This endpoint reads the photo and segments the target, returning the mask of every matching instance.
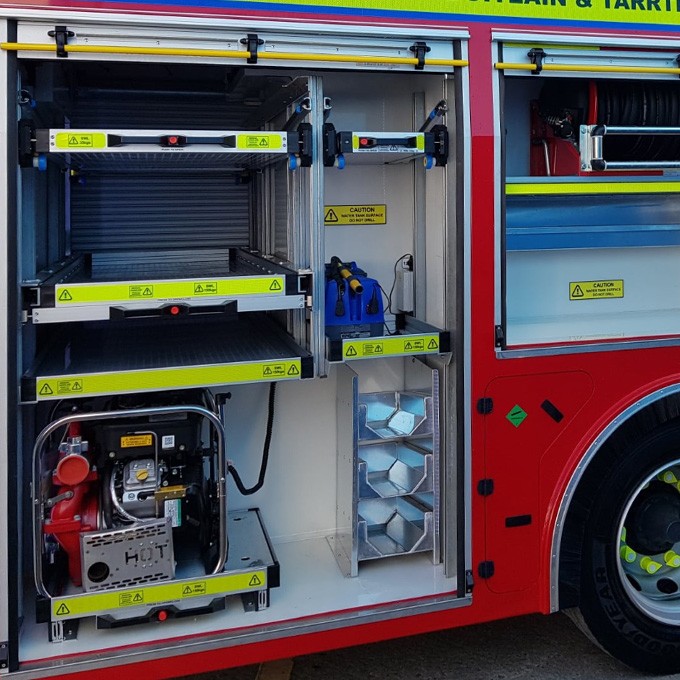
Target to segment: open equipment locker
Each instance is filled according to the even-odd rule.
[[[381,618],[407,602],[415,614],[466,603],[464,513],[459,513],[462,461],[451,434],[424,445],[429,467],[443,472],[428,476],[431,532],[428,552],[413,550],[389,560],[363,560],[350,577],[340,568],[332,541],[342,524],[337,508],[353,501],[345,494],[344,437],[351,436],[354,407],[336,407],[355,351],[362,391],[400,393],[428,389],[438,423],[460,409],[449,331],[459,316],[455,270],[463,181],[454,161],[462,134],[462,82],[454,66],[463,44],[441,39],[430,43],[435,55],[453,62],[420,74],[405,66],[386,71],[356,64],[349,91],[346,70],[285,69],[225,64],[79,57],[67,62],[20,54],[18,71],[25,103],[20,109],[24,142],[19,173],[22,237],[27,247],[21,257],[23,450],[28,453],[38,436],[46,445],[38,478],[58,480],[44,491],[40,533],[16,546],[21,564],[43,559],[48,580],[63,579],[52,514],[70,491],[65,458],[88,457],[106,481],[99,484],[92,468],[82,484],[114,502],[114,521],[94,529],[79,517],[80,540],[124,530],[118,505],[140,523],[143,516],[176,521],[176,503],[188,504],[201,461],[222,449],[206,423],[194,427],[191,446],[159,445],[187,426],[182,410],[211,412],[222,427],[228,471],[224,493],[210,491],[213,478],[206,471],[207,501],[228,504],[226,570],[204,577],[195,568],[139,586],[82,592],[74,581],[37,603],[29,569],[17,592],[24,622],[18,647],[19,662],[55,672],[71,659],[122,658],[132,642],[142,655],[177,636],[232,646],[247,637],[283,636],[314,621]],[[323,263],[335,251],[358,260],[389,289],[398,255],[413,253],[413,304],[410,310],[388,309],[384,331],[376,337],[324,338]],[[324,203],[385,203],[389,213],[385,225],[323,228]],[[407,140],[403,147],[364,151],[324,147],[328,121],[341,132],[362,129],[361,138]],[[436,132],[417,132],[429,111],[445,99],[448,105]],[[402,52],[407,39],[371,41],[371,49]],[[182,524],[167,529],[180,551],[188,550]],[[184,467],[188,481],[175,492],[169,476]],[[280,153],[254,151],[247,140],[273,144]],[[25,459],[16,461],[19,479],[27,479],[31,470]],[[28,23],[23,30],[35,35],[47,28]],[[26,508],[33,500],[17,489]],[[196,510],[182,504],[182,518]],[[427,213],[415,208],[422,197]]]
[[[676,263],[680,241],[674,206],[680,186],[677,180],[677,153],[680,140],[680,124],[674,75],[662,72],[675,63],[666,51],[632,52],[610,48],[603,54],[550,43],[536,48],[510,43],[503,45],[501,110],[506,131],[503,140],[505,147],[504,225],[501,244],[504,267],[497,294],[502,298],[496,345],[503,348],[540,348],[553,345],[677,336],[680,331],[680,311],[674,291],[678,283]],[[539,78],[513,67],[533,61],[543,65]],[[589,65],[582,74],[558,72],[585,60]]]

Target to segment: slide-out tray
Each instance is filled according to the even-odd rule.
[[[51,323],[75,321],[102,320],[131,315],[166,313],[170,307],[177,305],[180,313],[189,313],[193,310],[204,311],[228,302],[236,302],[236,311],[264,311],[304,308],[310,285],[310,273],[293,270],[257,253],[242,249],[232,249],[207,252],[198,250],[186,252],[160,251],[136,253],[102,253],[73,257],[39,274],[38,280],[24,283],[24,307],[33,323]]]
[[[22,397],[25,402],[104,395],[298,379],[313,376],[313,360],[310,354],[298,346],[284,330],[259,314],[235,321],[206,321],[195,323],[188,319],[165,318],[157,320],[137,320],[118,323],[68,324],[61,335],[56,337],[22,380]]]

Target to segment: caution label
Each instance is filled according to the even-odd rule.
[[[395,356],[415,354],[431,354],[440,352],[439,334],[388,337],[354,340],[343,340],[343,359],[355,359],[368,358],[386,356]]]
[[[149,434],[142,434],[138,435],[128,435],[120,437],[120,444],[121,448],[132,448],[152,446],[153,444],[153,435]]]
[[[282,133],[276,134],[241,134],[237,135],[237,148],[254,152],[263,151],[283,151],[286,147],[287,138]]]
[[[150,284],[143,284],[141,285],[136,285],[128,286],[128,296],[130,299],[141,298],[154,298],[154,286]]]
[[[138,590],[136,591],[131,591],[119,594],[119,607],[138,606],[144,604],[144,590]]]
[[[386,204],[373,204],[371,205],[326,205],[324,211],[324,222],[325,226],[343,225],[386,225]]]
[[[196,296],[211,295],[216,295],[218,290],[217,281],[210,281],[208,282],[198,282],[194,283],[194,293]]]
[[[197,582],[189,583],[183,586],[181,594],[183,598],[195,596],[205,595],[207,592],[207,585],[206,581],[201,581]]]
[[[53,139],[53,146],[55,149],[70,150],[82,150],[105,149],[107,146],[107,138],[106,133],[70,131],[64,131],[56,134]]]
[[[192,280],[139,282],[132,284],[70,284],[66,286],[55,286],[56,305],[60,306],[172,300],[210,297],[230,297],[254,295],[284,295],[285,283],[285,276],[256,276],[254,277],[235,277],[203,281]]]
[[[84,392],[82,379],[76,379],[70,380],[60,379],[56,381],[56,394],[61,395],[79,394]],[[49,384],[47,387],[43,386],[43,390],[50,389]]]
[[[125,393],[231,384],[239,384],[275,380],[283,380],[300,379],[302,366],[300,357],[279,361],[260,361],[231,364],[196,366],[162,369],[89,374],[87,376],[38,378],[36,382],[36,397],[38,401],[62,398],[67,395],[90,396]]]
[[[581,281],[569,283],[569,298],[571,301],[578,300],[595,299],[616,298],[624,298],[624,280],[598,280],[596,281]]]
[[[53,621],[104,613],[119,609],[134,607],[149,607],[208,596],[218,596],[263,589],[267,587],[266,569],[206,577],[202,580],[165,581],[160,583],[139,588],[126,590],[103,591],[63,597],[53,599],[51,603],[51,617]]]

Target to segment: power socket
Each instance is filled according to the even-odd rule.
[[[411,255],[403,257],[398,267],[396,274],[396,307],[399,311],[409,313],[414,311],[414,283],[413,260]]]

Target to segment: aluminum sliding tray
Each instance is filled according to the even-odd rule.
[[[174,314],[188,314],[234,301],[238,312],[264,311],[305,308],[307,292],[311,289],[309,272],[292,270],[270,259],[244,249],[233,248],[207,252],[199,250],[179,253],[168,251],[141,253],[105,253],[73,257],[38,275],[37,281],[24,282],[24,309],[33,324],[106,320],[128,316]]]
[[[91,129],[40,129],[36,131],[35,151],[39,157],[44,154],[68,155],[67,162],[83,168],[94,169],[109,166],[117,161],[128,166],[152,168],[177,164],[181,167],[194,164],[204,167],[212,165],[235,167],[258,167],[288,157],[291,162],[291,169],[310,163],[309,150],[311,142],[311,130],[309,125],[303,123],[297,131],[179,130]]]
[[[442,354],[450,352],[450,333],[439,329],[409,316],[405,316],[399,332],[389,335],[349,337],[340,338],[334,337],[327,337],[327,354],[329,362],[341,362],[388,357],[405,356],[414,356],[428,354]]]
[[[39,355],[34,366],[22,379],[22,400],[26,402],[104,395],[299,379],[313,377],[313,360],[311,355],[300,347],[278,326],[263,316],[250,314],[238,320],[195,320],[171,318],[67,325],[63,327],[61,335],[51,338],[47,350]]]

